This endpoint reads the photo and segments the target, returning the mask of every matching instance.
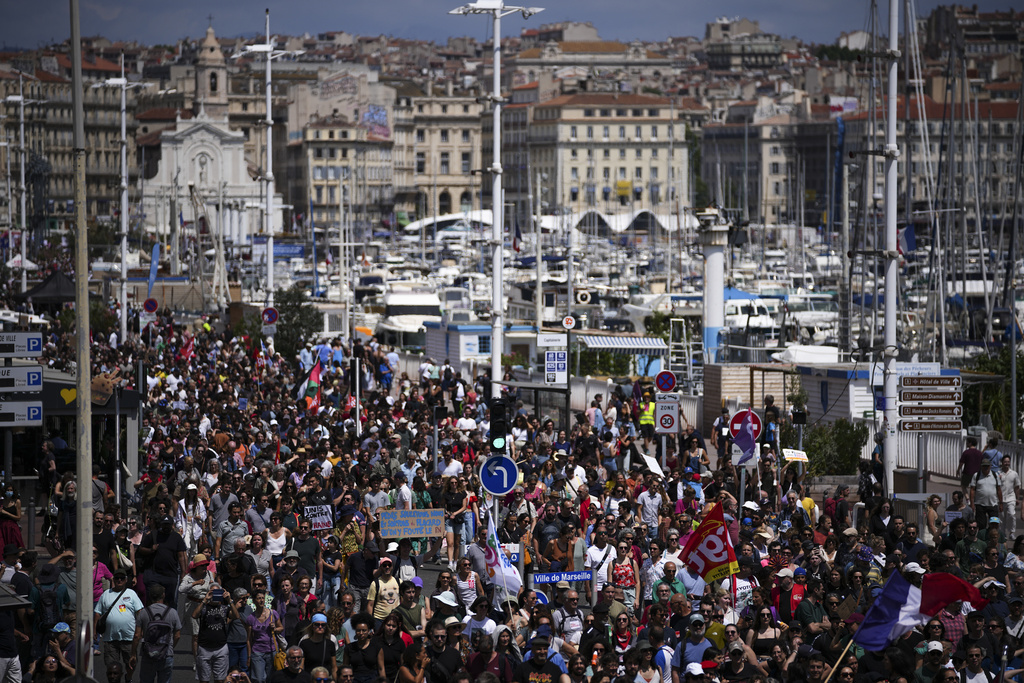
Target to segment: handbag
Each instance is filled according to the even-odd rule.
[[[271,637],[274,647],[274,654],[273,661],[274,669],[279,671],[285,669],[287,665],[287,641],[279,634],[275,633],[271,630]],[[276,620],[275,617],[271,616],[271,629]]]
[[[101,634],[105,633],[106,621],[107,618],[110,613],[127,589],[127,587],[120,591],[111,605],[104,613],[96,623],[96,633]]]
[[[120,546],[115,545],[115,547],[119,563],[119,565],[125,568],[132,568],[133,564],[126,553],[122,550]]]

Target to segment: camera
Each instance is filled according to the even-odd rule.
[[[225,602],[225,594],[223,589],[215,589],[211,591],[211,602]]]

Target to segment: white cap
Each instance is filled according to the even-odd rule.
[[[782,578],[794,578],[794,572],[788,568],[784,568],[777,573],[777,577]]]
[[[760,506],[756,502],[752,501],[748,501],[743,504],[743,508],[748,509],[755,511],[760,511]]]
[[[398,551],[399,547],[397,542],[390,542],[386,548],[386,553],[394,553]]]
[[[702,676],[706,673],[700,663],[691,663],[686,666],[685,673],[697,676]]]
[[[943,652],[943,647],[941,642],[937,641],[930,641],[927,645],[927,651],[930,652],[934,651]]]
[[[918,562],[911,562],[905,565],[904,570],[906,572],[925,575],[926,571]]]

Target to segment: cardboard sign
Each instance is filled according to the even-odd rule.
[[[316,506],[306,506],[304,509],[304,516],[311,521],[313,531],[329,529],[333,528],[334,523],[332,506],[328,505],[318,505]]]
[[[790,461],[802,462],[807,463],[808,461],[808,457],[805,451],[784,448],[782,451],[783,456],[785,460]]]
[[[444,535],[444,509],[423,509],[421,510],[382,510],[379,516],[381,537],[391,539],[433,537],[438,537]]]

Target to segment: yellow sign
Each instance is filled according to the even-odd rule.
[[[616,194],[621,197],[622,196],[630,196],[632,192],[633,186],[632,182],[627,180],[619,180],[616,184]]]

